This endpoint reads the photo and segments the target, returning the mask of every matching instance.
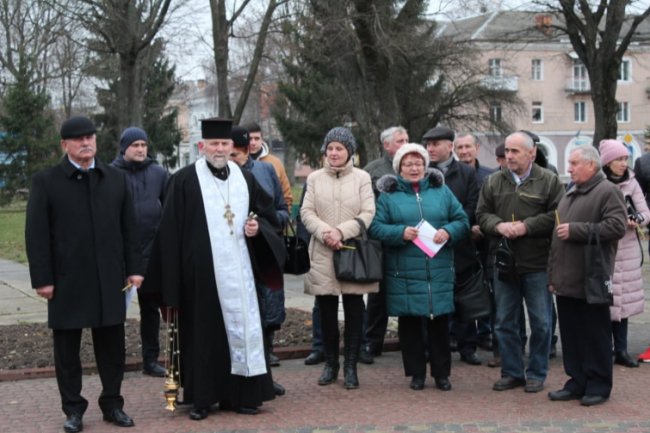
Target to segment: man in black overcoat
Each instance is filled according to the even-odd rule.
[[[161,298],[162,305],[177,311],[180,348],[180,384],[183,389],[183,402],[193,405],[188,416],[195,421],[208,417],[212,405],[219,403],[219,408],[255,415],[264,401],[275,398],[271,373],[265,353],[258,294],[255,285],[255,277],[273,280],[281,277],[285,253],[273,201],[248,171],[241,170],[237,164],[228,160],[233,148],[231,137],[231,121],[226,119],[203,119],[202,124],[202,140],[198,145],[203,158],[175,173],[170,180],[162,217],[146,276],[143,293],[157,293]]]
[[[61,146],[66,155],[58,165],[35,174],[32,179],[26,217],[26,246],[32,285],[39,296],[48,300],[48,325],[53,331],[55,367],[63,410],[67,418],[64,425],[65,432],[78,432],[83,430],[82,417],[89,403],[81,396],[82,374],[80,358],[80,345],[82,328],[91,328],[96,361],[102,385],[102,392],[98,401],[104,420],[123,427],[134,426],[133,420],[123,412],[124,401],[120,392],[125,360],[125,344],[124,323],[126,318],[125,285],[139,287],[143,281],[133,205],[124,176],[118,171],[95,158],[96,150],[95,127],[90,119],[83,117],[74,117],[64,122],[61,128]]]

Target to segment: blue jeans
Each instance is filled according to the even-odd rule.
[[[547,288],[547,275],[544,271],[519,275],[519,283],[515,284],[499,280],[496,275],[494,279],[494,286],[496,306],[496,318],[495,331],[498,341],[501,358],[501,375],[519,379],[528,379],[544,381],[547,375],[551,336],[552,297]],[[520,322],[522,303],[522,299],[525,300],[531,330],[528,366],[524,371],[524,361],[522,351],[522,342],[520,334]]]

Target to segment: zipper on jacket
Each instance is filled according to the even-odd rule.
[[[429,294],[428,298],[429,302],[430,318],[432,320],[434,319],[433,308],[432,292],[430,276],[429,262],[425,254],[425,265],[427,281],[427,285]],[[417,190],[415,193],[416,197],[416,201],[420,215],[422,220],[424,219],[423,212],[421,205],[422,200]]]

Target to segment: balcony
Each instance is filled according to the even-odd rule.
[[[483,77],[481,81],[482,86],[490,90],[498,90],[515,92],[518,91],[518,76],[488,76]]]
[[[566,86],[565,91],[570,94],[581,94],[590,93],[591,91],[590,83],[588,79],[570,78],[567,82]]]

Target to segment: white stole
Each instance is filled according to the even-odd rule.
[[[228,161],[229,176],[227,180],[223,181],[214,176],[208,167],[205,158],[200,158],[195,165],[202,195],[210,239],[216,284],[230,350],[231,366],[231,374],[249,377],[267,373],[264,352],[263,338],[258,301],[250,258],[244,234],[244,227],[249,211],[249,197],[247,184],[239,166],[232,162]],[[234,217],[233,235],[224,216],[226,201],[229,201]]]

